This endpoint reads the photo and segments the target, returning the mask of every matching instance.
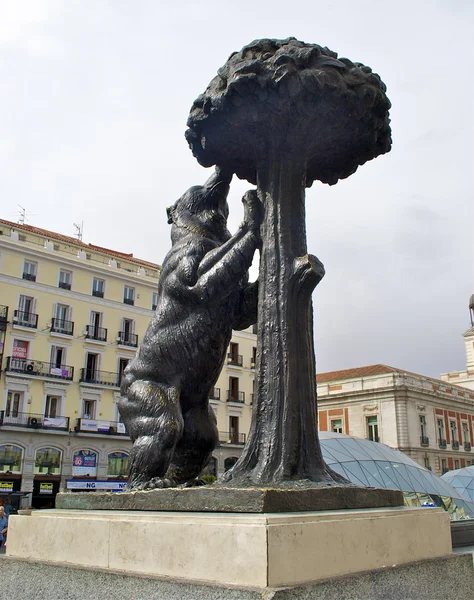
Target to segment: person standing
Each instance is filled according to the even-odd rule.
[[[0,552],[2,551],[6,541],[6,535],[8,527],[8,518],[5,514],[5,510],[3,506],[0,506]]]

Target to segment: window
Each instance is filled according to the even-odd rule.
[[[231,401],[238,402],[240,401],[239,384],[239,379],[236,377],[229,377],[229,381],[228,400]]]
[[[107,341],[107,329],[102,327],[103,313],[95,311],[91,311],[90,316],[90,323],[87,327],[87,333],[86,337],[90,339],[101,341]]]
[[[23,451],[20,447],[13,445],[0,445],[0,472],[4,473],[8,472],[17,473],[21,472],[22,457]]]
[[[37,269],[37,263],[32,262],[28,261],[25,260],[23,270],[23,274],[22,278],[31,281],[36,281]]]
[[[119,372],[119,385],[121,385],[121,383],[125,368],[126,368],[130,360],[131,359],[120,358],[119,361],[118,374]]]
[[[420,434],[422,438],[425,438],[426,436],[426,419],[424,415],[419,415],[420,427]]]
[[[227,363],[232,365],[239,366],[243,366],[243,359],[242,355],[239,355],[239,344],[237,343],[231,342],[229,348],[229,352],[227,358]]]
[[[68,335],[73,335],[73,324],[70,319],[71,319],[71,308],[69,305],[61,304],[56,304],[54,314],[55,315],[52,321],[51,327],[51,331]]]
[[[95,419],[96,411],[96,401],[94,400],[86,400],[86,398],[83,402],[83,411],[82,418],[87,419]]]
[[[84,380],[87,382],[92,382],[96,381],[98,375],[97,370],[98,372],[98,368],[99,354],[87,352],[86,357],[86,366],[84,376]]]
[[[51,367],[59,369],[65,365],[66,348],[58,346],[52,346],[51,351]]]
[[[125,304],[134,305],[135,294],[135,290],[133,287],[125,286],[124,287],[124,294],[123,301]]]
[[[158,305],[158,294],[157,292],[153,292],[152,297],[152,310],[156,310],[156,309]]]
[[[457,428],[456,421],[450,421],[450,425],[451,439],[452,443],[454,443],[454,444],[458,442],[458,433]]]
[[[96,477],[97,471],[97,453],[87,449],[85,449],[74,452],[72,466],[72,477],[81,477],[85,476]]]
[[[442,474],[446,473],[448,470],[447,464],[447,460],[445,459],[441,459],[441,466]]]
[[[59,414],[60,398],[56,396],[46,395],[46,400],[44,416],[48,418],[56,418]]]
[[[61,452],[54,448],[47,447],[36,450],[34,474],[60,475],[61,471]]]
[[[372,441],[378,442],[379,441],[378,430],[378,419],[377,415],[372,417],[368,417],[367,420],[367,429],[368,439]]]
[[[101,279],[93,277],[93,281],[92,290],[92,295],[97,297],[104,298],[105,281]]]
[[[445,442],[446,441],[444,427],[444,419],[440,418],[437,419],[438,439],[440,443],[440,444]]]
[[[470,444],[470,437],[469,433],[468,424],[467,422],[463,422],[462,424],[463,440],[464,445],[466,445]]]
[[[24,295],[20,295],[19,300],[18,309],[14,313],[14,321],[19,325],[26,327],[30,327],[35,328],[37,325],[37,316],[34,312],[34,308],[35,302],[34,298],[29,296]]]
[[[138,336],[134,334],[135,326],[135,321],[132,319],[122,318],[122,328],[120,332],[117,340],[119,344],[135,347],[137,347],[138,343]]]
[[[63,270],[61,269],[59,273],[59,280],[58,287],[63,289],[70,290],[71,290],[72,274],[72,272]]]
[[[256,347],[252,347],[251,367],[251,369],[255,368],[256,362],[257,349]]]
[[[424,467],[429,470],[431,471],[431,469],[429,457],[425,457],[424,460]]]
[[[126,477],[128,472],[129,454],[122,452],[115,452],[108,454],[108,460],[107,477]]]
[[[334,432],[343,434],[343,428],[342,419],[334,419],[336,420],[331,420],[331,431]]]
[[[458,460],[454,460],[454,467],[456,470],[460,468],[460,461]]]
[[[230,416],[229,419],[229,438],[231,443],[238,444],[240,440],[239,439],[239,417],[235,416]]]
[[[7,399],[5,413],[5,418],[18,418],[22,408],[23,398],[23,392],[9,391],[7,393]]]

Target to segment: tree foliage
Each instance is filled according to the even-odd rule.
[[[306,187],[316,179],[332,185],[354,173],[361,164],[391,150],[391,136],[388,111],[390,107],[384,83],[370,68],[338,56],[327,48],[289,38],[285,40],[262,39],[254,41],[239,52],[233,53],[203,94],[195,100],[189,116],[186,137],[195,157],[203,166],[224,165],[231,169],[241,178],[256,184],[257,164],[264,153],[292,153],[306,164]]]

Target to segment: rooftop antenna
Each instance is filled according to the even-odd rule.
[[[74,226],[76,230],[75,235],[78,239],[78,240],[82,242],[83,233],[83,229],[84,225],[83,220],[80,225],[75,223],[73,223]]]
[[[18,218],[17,223],[23,225],[25,224],[25,221],[28,221],[26,208],[18,204],[19,209],[19,214]],[[30,216],[34,214],[35,213],[30,213]]]

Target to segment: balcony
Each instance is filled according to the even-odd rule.
[[[152,311],[156,311],[157,307],[157,304],[152,304]]]
[[[243,365],[243,356],[241,355],[228,354],[227,357],[227,364],[230,365],[242,367]]]
[[[92,292],[92,296],[100,298],[104,298],[104,291],[102,290],[93,290]]]
[[[69,321],[61,319],[53,318],[51,321],[50,333],[58,333],[72,336],[74,329],[74,322]]]
[[[464,450],[467,451],[471,451],[471,444],[468,442],[464,442]]]
[[[34,274],[23,272],[22,278],[29,281],[35,282],[36,280],[36,274]]]
[[[72,381],[74,374],[74,367],[66,365],[57,366],[55,363],[51,363],[23,358],[7,357],[5,372],[15,373],[29,376],[46,377],[55,379]]]
[[[246,435],[242,433],[224,432],[219,431],[219,444],[227,444],[244,445],[246,441]]]
[[[7,415],[7,411],[0,411],[0,427],[20,427],[32,429],[38,429],[62,431],[69,431],[69,417],[61,416],[52,417],[39,414],[29,413],[25,413],[14,411],[10,411]]]
[[[105,386],[112,387],[120,387],[121,373],[94,370],[86,368],[82,368],[81,371],[79,382]]]
[[[420,445],[423,447],[428,447],[429,445],[429,438],[424,436],[421,436],[420,439]]]
[[[211,392],[210,399],[219,400],[220,400],[220,392],[221,392],[220,388],[216,388],[216,386]]]
[[[8,322],[8,306],[0,305],[0,330],[4,330],[5,329]]]
[[[87,325],[85,331],[85,335],[86,339],[90,339],[98,341],[107,342],[107,329],[93,325]]]
[[[457,441],[453,440],[451,444],[453,450],[459,450],[460,446],[459,441]]]
[[[13,317],[13,324],[25,327],[36,329],[38,321],[38,314],[32,313],[16,310],[15,309]]]
[[[136,348],[138,345],[138,335],[124,331],[119,331],[117,337],[117,342],[118,344]]]
[[[67,283],[67,282],[60,281],[58,284],[58,287],[62,289],[69,290],[71,290],[71,283]]]
[[[123,303],[129,305],[134,305],[134,299],[132,298],[123,298]]]
[[[447,447],[447,441],[444,439],[440,439],[438,440],[439,448],[444,449],[448,448]]]
[[[245,393],[243,392],[231,390],[227,390],[227,401],[230,402],[244,403],[245,401]]]
[[[77,418],[74,430],[75,433],[89,433],[103,435],[111,435],[128,436],[128,434],[123,423],[111,421],[82,418]]]

